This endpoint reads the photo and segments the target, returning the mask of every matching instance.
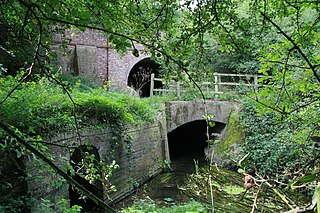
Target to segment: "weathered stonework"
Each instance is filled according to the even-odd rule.
[[[223,137],[220,138],[220,143],[216,146],[214,148],[214,162],[215,162],[222,166],[227,167],[225,168],[231,167],[242,158],[242,151],[240,147],[240,143],[244,140],[244,133],[243,129],[240,124],[240,108],[236,107],[230,113],[230,115],[228,121],[228,125],[226,131],[223,136]]]
[[[110,83],[110,89],[119,90],[126,90],[127,86],[129,73],[134,65],[145,58],[149,58],[149,56],[145,54],[146,50],[142,45],[135,44],[135,46],[140,52],[139,57],[132,56],[132,48],[129,48],[126,53],[122,56],[110,45],[106,36],[102,33],[95,30],[87,30],[83,32],[79,31],[72,31],[68,29],[64,31],[64,36],[57,34],[54,38],[54,44],[53,49],[58,55],[58,61],[57,68],[63,72],[69,72],[88,77],[102,85],[109,81]],[[64,42],[67,42],[67,47],[64,51],[61,48]]]
[[[111,148],[110,139],[112,136],[110,129],[96,129],[82,130],[80,133],[82,139],[82,143],[89,142],[98,149],[101,160],[109,161],[115,159],[120,168],[114,171],[112,178],[112,183],[116,186],[117,191],[109,195],[108,202],[114,202],[131,193],[134,188],[145,182],[162,171],[161,163],[168,158],[166,127],[165,113],[159,115],[157,120],[153,123],[145,123],[138,125],[128,126],[127,132],[132,140],[132,155],[128,156],[128,149],[125,143],[119,143],[119,146],[112,152],[110,152]],[[59,189],[52,189],[51,181],[60,178],[56,175],[51,175],[45,165],[40,168],[45,172],[40,174],[39,165],[33,162],[27,164],[27,172],[37,179],[36,181],[28,181],[28,187],[34,198],[40,202],[40,199],[48,199],[55,202],[62,198],[68,198],[68,184],[64,183]],[[70,145],[76,147],[81,144],[77,140],[78,136],[76,132],[71,132],[60,134],[49,139],[50,143],[56,143],[60,145]],[[50,150],[55,158],[54,162],[62,168],[65,164],[64,159],[70,159],[71,153],[64,149],[50,145]],[[40,206],[34,205],[32,212],[38,212]]]
[[[207,113],[214,116],[211,120],[212,121],[221,123],[226,124],[225,128],[221,130],[217,139],[219,143],[212,147],[205,149],[206,154],[208,159],[209,159],[221,166],[228,166],[234,163],[240,156],[241,152],[239,145],[243,138],[243,133],[241,128],[239,125],[239,114],[240,110],[239,105],[234,102],[228,101],[212,101],[206,100],[206,111],[203,101],[171,101],[166,103],[167,125],[167,131],[170,132],[182,125],[186,123],[198,120],[205,120],[204,115]],[[211,159],[212,155],[214,157]]]
[[[167,125],[167,131],[170,132],[181,125],[192,121],[199,120],[203,120],[206,113],[213,115],[212,121],[214,121],[227,124],[231,111],[237,107],[235,103],[230,101],[206,101],[206,105],[207,113],[205,107],[202,100],[199,101],[170,101],[166,103]]]

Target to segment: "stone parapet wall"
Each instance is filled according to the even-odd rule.
[[[168,133],[176,128],[186,123],[197,120],[203,120],[206,113],[214,116],[210,120],[227,124],[229,119],[230,113],[238,107],[235,102],[229,101],[212,101],[208,100],[204,103],[201,99],[197,101],[170,101],[166,102],[167,126]]]

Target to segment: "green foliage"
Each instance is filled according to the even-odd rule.
[[[282,121],[278,120],[279,115],[275,112],[265,112],[262,114],[257,112],[254,103],[245,102],[242,117],[243,124],[246,137],[242,147],[245,153],[250,153],[248,158],[251,164],[250,167],[253,170],[257,170],[261,175],[265,175],[272,178],[276,178],[285,181],[291,180],[296,175],[312,170],[317,165],[318,159],[319,148],[316,143],[310,140],[308,136],[314,130],[310,124],[303,120],[287,118]],[[309,117],[309,114],[303,114]]]
[[[87,127],[94,124],[103,126],[110,125],[116,125],[121,126],[127,123],[138,123],[141,121],[151,121],[156,118],[156,112],[159,105],[151,100],[146,100],[128,96],[123,94],[108,92],[101,88],[87,88],[84,92],[79,81],[74,87],[70,86],[69,93],[73,99],[71,100],[64,89],[60,86],[49,82],[44,79],[40,79],[37,81],[33,81],[22,83],[3,104],[0,105],[0,115],[7,123],[20,129],[23,133],[28,135],[41,134],[51,134],[75,129],[75,118],[80,128]],[[0,95],[2,101],[6,96],[18,83],[19,76],[15,77],[8,76],[0,79]]]
[[[3,194],[0,199],[0,212],[7,212],[18,213],[24,210],[27,212],[31,205],[30,198],[26,196],[10,197],[5,197]]]
[[[93,153],[91,155],[88,151],[92,150],[91,144],[87,144],[86,147],[87,150],[81,150],[81,161],[80,161],[76,164],[75,162],[71,162],[71,165],[67,165],[69,166],[68,170],[73,177],[74,177],[76,173],[78,175],[86,180],[92,185],[94,185],[98,183],[102,183],[105,187],[104,187],[106,194],[117,191],[115,187],[110,181],[113,171],[114,171],[120,167],[116,163],[114,159],[111,163],[104,161],[98,161]]]
[[[55,204],[50,201],[51,200],[41,199],[41,203],[39,206],[36,210],[38,212],[43,212],[52,213],[56,212],[73,213],[80,213],[82,207],[77,205],[76,205],[69,207],[69,201],[63,198],[60,200]]]
[[[157,207],[153,201],[149,200],[141,200],[137,202],[136,202],[131,206],[127,208],[120,211],[122,213],[148,213],[152,212],[157,213],[164,213],[168,212],[173,213],[202,213],[209,212],[207,208],[198,202],[194,201],[191,201],[185,204],[171,206],[169,207]]]

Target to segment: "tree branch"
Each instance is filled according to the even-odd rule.
[[[36,156],[46,163],[60,175],[70,184],[78,189],[85,195],[93,201],[102,207],[106,209],[108,213],[113,213],[116,211],[111,208],[111,207],[98,197],[88,190],[83,186],[66,173],[64,172],[49,159],[40,152],[34,147],[28,143],[27,142],[26,140],[22,138],[16,133],[6,124],[4,122],[0,121],[0,126],[6,133],[10,135],[18,141],[18,143],[19,143]]]
[[[260,13],[261,15],[277,29],[293,46],[295,50],[296,49],[308,65],[311,70],[312,70],[313,74],[319,83],[320,83],[320,77],[317,72],[316,68],[311,62],[306,55],[294,40],[287,34],[281,29],[281,27],[271,20],[265,13],[261,12]]]

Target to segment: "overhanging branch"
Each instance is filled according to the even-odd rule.
[[[286,33],[281,29],[281,27],[271,20],[265,13],[261,12],[260,13],[261,15],[277,29],[280,33],[281,34],[292,44],[294,49],[296,49],[308,65],[311,70],[312,70],[313,74],[319,83],[320,83],[320,77],[317,72],[315,64],[314,66],[306,55],[294,40]]]
[[[105,208],[108,213],[112,213],[116,212],[111,207],[98,197],[88,190],[83,186],[66,173],[64,172],[49,159],[34,147],[27,142],[26,140],[21,137],[11,129],[8,125],[1,121],[0,122],[0,128],[2,128],[6,133],[10,135],[18,141],[18,143],[25,147],[28,150],[47,164],[66,180],[68,183],[75,187],[90,199],[102,207]]]

